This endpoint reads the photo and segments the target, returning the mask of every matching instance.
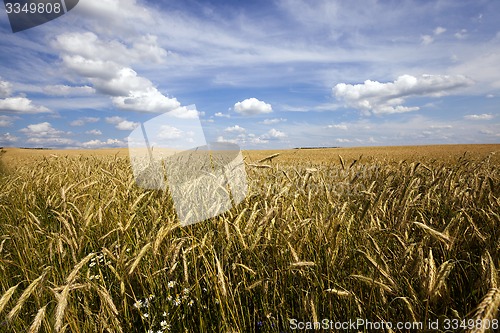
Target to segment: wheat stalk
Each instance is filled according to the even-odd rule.
[[[496,318],[497,313],[500,306],[500,289],[496,288],[491,288],[477,307],[475,311],[474,318],[476,321],[481,320],[482,323],[486,323],[487,321],[491,321]],[[475,333],[481,333],[486,331],[486,327],[485,326],[481,327],[476,327],[468,332]]]
[[[47,305],[44,306],[38,310],[33,322],[28,331],[28,333],[36,333],[38,332],[45,317]]]
[[[1,314],[3,310],[9,301],[19,285],[19,284],[16,285],[8,289],[5,294],[4,294],[0,300],[0,312]]]
[[[41,283],[45,277],[50,267],[47,267],[42,274],[29,285],[23,292],[17,302],[17,303],[8,314],[7,317],[8,320],[11,321],[21,309],[25,303],[26,301]]]

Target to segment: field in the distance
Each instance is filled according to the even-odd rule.
[[[452,159],[456,159],[465,153],[477,158],[483,158],[493,152],[498,152],[495,157],[500,162],[500,144],[470,144],[466,145],[432,145],[410,146],[368,147],[340,148],[327,148],[276,150],[255,150],[243,151],[244,155],[250,160],[257,160],[279,152],[282,156],[277,161],[290,163],[307,160],[313,163],[334,163],[338,162],[338,155],[348,159],[357,159],[361,156],[366,160],[377,159],[397,161],[405,159],[414,160],[421,158],[430,158],[447,160]],[[86,157],[97,156],[104,156],[129,157],[128,149],[119,148],[115,149],[81,150],[59,150],[4,148],[4,152],[10,152],[4,156],[5,162],[14,164],[19,161],[25,163],[41,157],[80,156]]]
[[[135,185],[126,150],[74,151],[7,149],[0,154],[0,321],[0,332],[285,332],[293,328],[293,320],[319,322],[325,318],[334,322],[354,321],[359,318],[377,322],[427,322],[439,319],[441,332],[446,330],[445,323],[461,323],[457,330],[481,328],[498,331],[498,308],[500,304],[500,170],[500,145],[452,145],[438,146],[309,149],[278,151],[244,151],[249,187],[247,198],[228,212],[206,221],[186,227],[179,226],[171,198],[166,192],[141,189]],[[281,153],[270,161],[258,161],[277,153]],[[360,326],[356,331],[374,331],[367,326]]]

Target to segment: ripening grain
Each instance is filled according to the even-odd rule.
[[[126,152],[8,151],[0,157],[0,277],[0,329],[10,332],[41,332],[50,331],[83,332],[184,332],[185,328],[193,332],[288,332],[290,319],[347,321],[359,318],[381,321],[426,321],[439,318],[460,319],[494,319],[498,316],[500,252],[500,175],[498,145],[476,146],[396,147],[245,152],[250,191],[244,201],[226,213],[197,224],[181,227],[176,218],[173,203],[168,192],[140,189],[135,184]]]

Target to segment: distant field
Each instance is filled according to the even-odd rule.
[[[275,160],[279,163],[288,163],[308,161],[313,164],[336,163],[339,155],[347,159],[360,159],[369,161],[374,159],[392,161],[396,161],[404,159],[417,160],[420,158],[445,160],[450,159],[455,159],[461,156],[465,153],[476,158],[483,158],[489,154],[497,152],[493,157],[496,161],[500,161],[500,144],[484,144],[480,145],[445,145],[411,146],[371,147],[337,148],[311,149],[269,150],[254,150],[244,151],[244,155],[248,161],[256,161],[270,155],[278,153],[282,156]],[[70,156],[70,157],[79,156],[87,157],[90,156],[104,156],[129,157],[128,149],[123,148],[111,149],[83,150],[45,150],[10,148],[4,148],[5,153],[4,160],[6,164],[18,162],[28,162],[34,159],[46,157],[51,158]]]
[[[445,146],[385,147],[267,151],[244,151],[248,183],[248,196],[229,212],[196,224],[181,228],[169,193],[136,187],[126,149],[88,150],[28,150],[5,148],[0,157],[0,203],[0,332],[289,332],[293,322],[316,322],[327,319],[334,323],[353,321],[426,323],[439,320],[439,331],[499,331],[498,310],[500,303],[500,145],[453,145]],[[392,329],[396,332],[423,331],[427,326],[413,326],[409,329]],[[352,331],[373,332],[373,328],[361,326]]]

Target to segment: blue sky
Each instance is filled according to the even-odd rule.
[[[140,124],[164,113],[183,119],[200,119],[207,141],[232,141],[245,149],[262,149],[325,146],[345,146],[475,143],[500,143],[500,2],[495,0],[381,1],[370,0],[353,2],[329,0],[204,1],[81,0],[73,10],[55,20],[34,28],[13,34],[5,11],[0,11],[0,146],[83,148],[127,147],[127,136]],[[183,131],[165,126],[181,136]]]

